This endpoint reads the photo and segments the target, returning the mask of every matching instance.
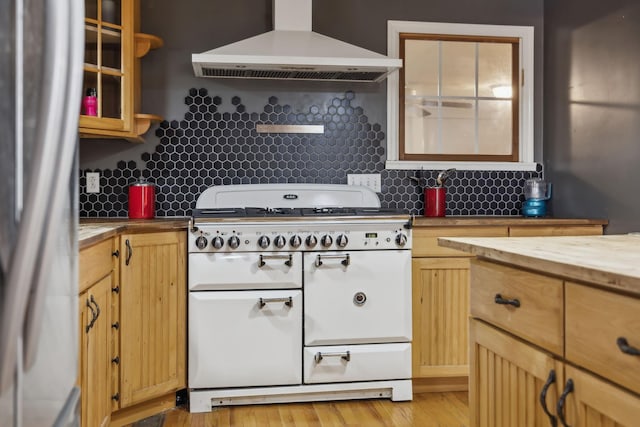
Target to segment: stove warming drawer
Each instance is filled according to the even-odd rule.
[[[300,384],[302,372],[302,290],[190,292],[189,300],[189,387],[194,388],[244,387],[250,386]]]
[[[351,346],[331,346],[305,347],[304,354],[304,382],[308,384],[317,383],[361,381],[380,380],[393,380],[411,378],[411,343],[397,343],[392,344],[355,345]]]

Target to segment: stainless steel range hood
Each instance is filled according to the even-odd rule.
[[[260,79],[377,82],[382,80],[391,72],[401,67],[403,62],[399,59],[391,58],[311,31],[312,0],[273,0],[274,30],[269,32],[192,56],[192,61],[195,75],[199,77]]]

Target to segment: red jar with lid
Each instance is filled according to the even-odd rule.
[[[128,217],[134,219],[145,219],[154,218],[155,214],[155,185],[144,180],[139,180],[128,187]]]

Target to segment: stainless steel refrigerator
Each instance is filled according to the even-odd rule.
[[[62,426],[78,424],[79,391],[76,385],[78,358],[77,247],[77,156],[78,124],[83,68],[84,34],[84,2],[80,0],[0,0],[0,427]]]

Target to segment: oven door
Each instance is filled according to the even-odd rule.
[[[301,253],[275,252],[256,253],[252,252],[236,252],[234,253],[195,253],[189,254],[189,271],[188,286],[190,291],[211,290],[266,289],[285,289],[302,287],[302,260]]]
[[[300,384],[302,375],[302,290],[275,290],[264,291],[189,292],[189,388],[212,388]]]
[[[378,251],[311,252],[304,253],[305,315],[304,313],[305,345],[323,345],[407,342],[411,341],[411,252],[407,250],[382,250]]]

